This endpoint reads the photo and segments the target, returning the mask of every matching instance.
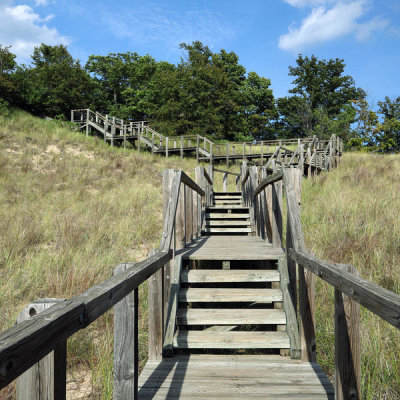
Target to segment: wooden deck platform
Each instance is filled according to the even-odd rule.
[[[235,260],[276,260],[280,257],[284,257],[284,251],[280,248],[275,248],[260,238],[255,236],[227,236],[223,235],[219,236],[205,236],[200,238],[187,247],[183,251],[183,258],[194,260],[220,260],[224,261]]]
[[[290,399],[317,400],[334,399],[334,391],[329,381],[317,363],[307,363],[279,356],[261,355],[193,355],[187,356],[177,356],[157,362],[153,361],[147,363],[139,378],[139,399],[143,400],[152,399],[156,400],[167,399],[197,399],[211,400],[224,399],[228,400],[265,399],[278,399],[283,400]]]

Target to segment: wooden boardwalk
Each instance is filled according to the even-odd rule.
[[[92,132],[103,137],[104,141],[112,145],[125,146],[129,143],[139,151],[146,149],[153,153],[168,156],[172,155],[189,156],[196,157],[197,161],[209,162],[212,166],[215,163],[225,163],[228,169],[230,163],[241,161],[249,161],[262,166],[275,163],[279,166],[298,166],[302,169],[310,169],[309,173],[315,170],[319,171],[331,169],[336,159],[340,159],[343,152],[343,140],[334,135],[328,140],[322,140],[316,137],[310,137],[293,139],[268,140],[244,142],[217,143],[204,136],[198,135],[164,136],[149,126],[146,121],[131,122],[95,112],[89,109],[71,110],[71,121],[79,124],[80,129],[85,130],[87,135]]]
[[[242,355],[191,355],[189,356],[180,356],[160,361],[152,361],[147,363],[139,378],[139,399],[144,400],[191,399],[215,400],[219,399],[232,400],[262,399],[266,400],[271,399],[290,400],[288,399],[319,400],[334,399],[334,391],[329,381],[317,363],[309,363],[276,356]]]
[[[300,215],[300,187],[304,169],[287,168],[266,177],[267,167],[244,166],[239,177],[239,190],[235,192],[213,192],[213,176],[199,166],[195,170],[196,183],[180,170],[166,170],[163,175],[164,199],[163,205],[164,223],[159,249],[140,262],[119,264],[110,278],[69,299],[42,299],[27,306],[20,316],[18,324],[0,334],[0,390],[16,379],[17,396],[19,400],[47,399],[66,400],[67,339],[78,331],[84,329],[110,309],[114,308],[114,333],[113,400],[182,399],[226,400],[251,399],[361,399],[360,310],[361,305],[395,327],[400,328],[400,295],[386,290],[359,276],[351,265],[333,264],[315,257],[305,247]],[[316,361],[317,347],[316,303],[315,282],[317,276],[335,288],[335,385],[334,389]],[[139,377],[139,284],[148,284],[148,360]],[[285,193],[287,229],[283,238],[282,201],[283,188]]]

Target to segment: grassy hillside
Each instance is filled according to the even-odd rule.
[[[28,302],[41,297],[70,297],[109,277],[117,263],[143,259],[149,250],[157,246],[161,231],[161,173],[164,168],[181,168],[190,173],[195,169],[195,159],[168,158],[110,147],[101,140],[62,128],[52,122],[40,120],[22,112],[16,112],[11,119],[0,119],[0,331],[11,326],[18,313]],[[319,256],[333,261],[354,264],[362,275],[391,290],[400,292],[400,219],[400,157],[347,154],[341,167],[332,173],[320,175],[315,181],[304,180],[302,214],[307,246]],[[69,341],[69,397],[112,399],[112,314],[108,313],[85,330],[74,335]],[[364,399],[400,399],[400,335],[396,330],[362,309],[362,338]],[[318,282],[317,302],[318,306],[318,357],[328,374],[333,378],[333,288]],[[146,286],[142,285],[140,292],[140,334],[141,364],[145,361],[147,318]],[[0,400],[12,398],[12,387],[0,392]]]
[[[302,217],[306,246],[321,258],[336,262],[353,264],[362,276],[389,290],[400,293],[400,157],[368,154],[351,154],[345,154],[343,164],[332,173],[320,175],[315,181],[304,180],[303,190]],[[361,334],[363,399],[400,399],[400,332],[365,309],[361,308]],[[332,379],[334,375],[334,288],[317,279],[317,343],[318,359]]]

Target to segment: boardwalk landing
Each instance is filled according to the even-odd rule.
[[[173,357],[148,361],[139,379],[139,399],[279,399],[334,399],[334,391],[329,381],[317,363],[302,362],[289,357],[291,345],[287,327],[286,307],[281,286],[278,264],[285,256],[282,248],[273,246],[253,233],[249,209],[243,205],[243,200],[240,192],[213,194],[213,205],[206,208],[202,236],[176,254],[182,256],[182,266],[179,283],[176,300],[176,325],[171,343]]]
[[[192,355],[188,356],[178,356],[158,362],[148,362],[139,379],[139,399],[147,400],[176,399],[204,399],[211,400],[224,399],[229,400],[266,399],[308,399],[334,399],[333,388],[317,363],[307,363],[285,357],[264,355]]]

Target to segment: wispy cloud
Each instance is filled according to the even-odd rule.
[[[69,39],[58,32],[56,28],[49,27],[47,23],[54,17],[50,14],[42,17],[31,7],[27,5],[20,5],[14,6],[12,1],[0,2],[0,43],[6,45],[12,45],[11,51],[16,54],[20,61],[27,62],[35,46],[45,43],[50,45],[61,44],[69,44]]]
[[[279,39],[279,47],[284,50],[295,52],[302,51],[304,48],[330,41],[349,34],[353,32],[358,40],[364,40],[370,37],[374,31],[386,29],[390,21],[379,16],[375,17],[369,21],[362,23],[358,21],[368,12],[369,4],[368,0],[348,1],[336,1],[332,7],[327,9],[325,5],[333,2],[328,0],[286,0],[284,1],[296,7],[312,6],[311,12],[302,22],[299,28],[291,26],[288,33],[283,35]]]
[[[178,45],[183,42],[190,42],[194,40],[200,40],[212,48],[219,45],[225,41],[230,39],[234,36],[234,32],[231,26],[225,23],[221,15],[217,13],[206,10],[194,10],[180,12],[163,7],[152,7],[148,5],[147,7],[135,7],[135,9],[123,10],[113,14],[105,13],[102,19],[103,23],[119,38],[129,39],[133,43],[150,43],[152,42],[164,45],[176,50]]]

